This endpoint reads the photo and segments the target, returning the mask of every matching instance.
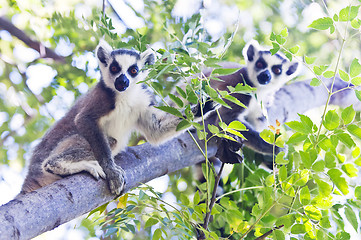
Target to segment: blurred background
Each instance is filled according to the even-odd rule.
[[[213,44],[216,52],[218,46],[224,46],[232,36],[233,40],[222,60],[243,63],[242,50],[247,41],[255,39],[265,46],[272,47],[269,37],[272,32],[280,33],[287,26],[289,35],[286,46],[290,47],[297,45],[301,47],[299,52],[300,60],[305,55],[317,58],[318,64],[334,65],[341,43],[326,31],[315,31],[307,27],[316,19],[325,16],[331,16],[350,3],[346,1],[334,1],[258,0],[254,1],[242,0],[172,0],[168,1],[154,0],[89,0],[85,1],[75,0],[0,0],[0,181],[0,205],[10,201],[19,193],[32,149],[50,126],[63,116],[78,96],[87,92],[100,76],[93,50],[104,33],[100,29],[103,7],[114,28],[110,30],[115,37],[111,41],[114,46],[134,46],[139,40],[156,50],[160,48],[167,48],[174,40],[170,32],[182,40],[189,33],[184,26],[192,23],[191,19],[198,18],[200,26],[204,29],[201,40]],[[195,188],[192,169],[185,169],[180,172],[168,175],[152,181],[150,185],[163,194],[163,198],[171,202],[177,202],[180,194],[192,194]],[[77,219],[37,238],[38,239],[99,239],[102,233],[99,226],[94,228],[90,220]],[[340,69],[346,69],[354,57],[360,57],[360,35],[356,34],[350,38],[344,51]],[[45,46],[54,51],[52,55],[44,56],[42,50]],[[226,174],[236,174],[238,170],[229,165]],[[302,79],[310,76],[308,70],[304,68]],[[20,40],[18,34],[29,38]],[[12,32],[16,27],[21,33]]]

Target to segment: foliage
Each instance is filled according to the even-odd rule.
[[[309,23],[310,30],[301,31],[294,25],[287,23],[279,9],[284,2],[270,0],[265,2],[235,1],[235,5],[241,10],[239,22],[231,27],[223,36],[212,36],[206,27],[207,16],[199,10],[189,18],[174,17],[171,13],[177,1],[160,1],[146,0],[142,14],[127,3],[136,15],[148,24],[136,30],[126,27],[125,32],[119,32],[114,24],[114,11],[108,7],[105,16],[97,6],[92,6],[91,13],[88,17],[78,17],[75,11],[56,12],[56,6],[44,13],[39,10],[52,5],[44,1],[35,1],[31,6],[15,1],[1,2],[9,18],[29,12],[39,27],[24,22],[22,26],[25,31],[54,48],[63,42],[72,47],[72,54],[65,55],[66,65],[38,58],[28,62],[17,59],[12,50],[21,43],[15,38],[10,41],[1,40],[0,84],[1,110],[6,116],[0,128],[2,146],[0,153],[3,164],[24,166],[24,154],[30,151],[30,144],[41,136],[59,115],[51,109],[54,97],[64,91],[77,96],[82,93],[81,87],[94,85],[96,74],[90,58],[82,58],[95,48],[98,40],[103,35],[115,48],[124,47],[143,51],[151,44],[157,43],[158,61],[150,69],[149,77],[144,83],[151,87],[160,100],[159,109],[183,118],[178,128],[183,129],[192,126],[196,129],[198,138],[204,140],[203,153],[207,161],[202,168],[206,182],[200,182],[192,177],[192,169],[186,169],[170,175],[170,186],[165,194],[156,192],[152,187],[145,185],[91,212],[88,218],[97,219],[92,225],[87,218],[83,223],[89,230],[89,237],[96,236],[95,225],[100,225],[103,238],[117,235],[118,239],[168,239],[172,237],[191,240],[203,231],[207,238],[250,239],[261,236],[276,239],[284,239],[288,236],[292,239],[349,239],[352,231],[360,234],[361,187],[356,184],[361,164],[360,145],[361,134],[359,113],[351,106],[344,109],[331,109],[328,102],[334,93],[344,91],[324,84],[324,77],[333,79],[337,76],[349,84],[346,89],[352,89],[361,102],[361,92],[355,88],[361,84],[361,70],[360,59],[355,58],[355,37],[359,37],[361,21],[358,17],[359,2],[339,8],[336,14],[324,16]],[[237,120],[228,125],[224,124],[204,126],[204,121],[196,123],[190,109],[191,104],[202,104],[211,99],[226,107],[225,99],[240,104],[227,92],[218,91],[210,87],[208,78],[200,74],[205,67],[213,68],[211,77],[232,73],[235,69],[223,69],[217,64],[224,60],[243,62],[241,54],[247,34],[256,33],[254,37],[261,42],[269,43],[273,54],[282,50],[290,60],[294,58],[301,60],[312,75],[311,87],[322,85],[327,89],[328,98],[320,121],[300,113],[298,121],[292,121],[281,127],[278,123],[259,134],[265,141],[280,147],[288,146],[288,153],[282,152],[267,160],[248,149],[244,149],[244,163],[231,166],[221,180],[223,194],[217,196],[213,209],[209,207],[217,173],[207,157],[207,143],[216,136],[232,139],[229,133],[242,137],[245,126]],[[37,94],[29,86],[27,69],[36,64],[48,65],[57,71],[54,79]],[[247,11],[255,13],[253,29],[241,24]],[[302,3],[294,3],[293,13],[301,20],[304,14]],[[213,218],[207,229],[203,228],[204,218],[209,211]],[[20,128],[13,128],[11,121],[17,117],[24,120]],[[175,196],[176,203],[165,202],[164,196],[169,193]],[[259,165],[264,161],[273,166],[273,170],[266,170]],[[240,85],[231,91],[248,91],[253,90]],[[18,104],[8,101],[11,92],[18,100]],[[180,182],[186,183],[187,187],[183,192],[177,187]],[[271,31],[264,30],[265,22],[272,23]],[[322,4],[326,13],[330,7]],[[263,17],[256,15],[260,11],[265,13]],[[180,89],[179,82],[186,86]]]

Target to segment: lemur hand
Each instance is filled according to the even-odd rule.
[[[217,151],[215,156],[221,161],[224,163],[228,163],[232,164],[241,163],[243,159],[243,157],[241,153],[241,149],[243,145],[244,140],[232,134],[232,136],[236,141],[224,138],[218,138],[217,141]]]
[[[114,165],[114,168],[111,168],[106,171],[106,175],[111,193],[116,195],[120,195],[120,194],[124,188],[125,183],[124,172],[124,171],[120,166]]]
[[[202,117],[202,113],[203,113],[203,117],[207,118],[207,115],[213,112],[221,107],[222,106],[218,103],[212,100],[208,97],[205,101],[203,105],[198,104],[192,108],[192,112],[193,112],[195,118],[198,118]]]

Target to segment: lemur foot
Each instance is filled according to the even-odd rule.
[[[112,194],[119,195],[120,195],[124,188],[125,182],[124,174],[124,170],[120,167],[119,166],[115,166],[115,167],[108,171],[106,175],[108,180],[109,187]]]
[[[88,161],[86,165],[86,171],[88,171],[95,179],[99,180],[99,178],[101,178],[106,179],[106,175],[103,170],[101,166],[99,165],[98,161]]]

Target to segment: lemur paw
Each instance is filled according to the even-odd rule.
[[[215,156],[222,162],[224,163],[228,163],[232,164],[241,163],[243,159],[243,155],[241,149],[243,145],[243,139],[239,138],[236,136],[232,135],[232,137],[237,141],[229,140],[231,139],[219,138],[217,141],[217,151]]]
[[[202,117],[202,112],[204,117],[207,117],[207,115],[213,112],[221,107],[222,106],[218,103],[212,100],[208,97],[205,102],[204,105],[200,106],[202,105],[198,104],[192,108],[192,112],[193,112],[195,118],[199,118]]]
[[[103,170],[103,168],[99,165],[98,161],[88,161],[86,165],[87,170],[95,179],[99,180],[99,178],[101,178],[106,179],[106,175]]]
[[[118,166],[114,166],[116,167],[109,171],[108,171],[106,175],[108,180],[109,187],[112,194],[119,195],[121,195],[120,194],[124,188],[125,182],[124,174],[124,170],[120,167]]]

